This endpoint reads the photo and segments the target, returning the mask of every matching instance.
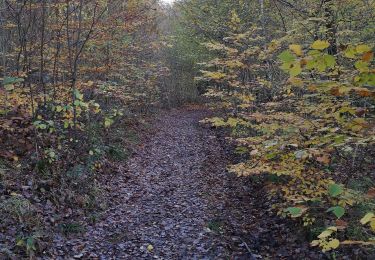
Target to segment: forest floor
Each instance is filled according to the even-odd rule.
[[[322,259],[320,253],[311,249],[298,232],[291,230],[292,225],[286,221],[279,218],[269,209],[272,202],[268,201],[265,190],[260,184],[248,179],[242,179],[227,173],[226,168],[231,155],[213,131],[200,125],[199,121],[210,114],[206,109],[190,107],[161,112],[151,123],[151,132],[144,136],[140,146],[130,159],[122,166],[122,172],[107,181],[104,185],[107,191],[108,208],[95,224],[89,224],[83,233],[69,238],[57,236],[52,246],[47,250],[46,255],[59,259],[73,258],[94,259],[267,259]]]

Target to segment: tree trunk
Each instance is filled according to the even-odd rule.
[[[335,13],[333,6],[334,5],[333,0],[325,0],[324,5],[324,9],[326,24],[326,35],[327,39],[330,44],[330,46],[328,49],[328,53],[332,55],[336,55],[337,53],[337,36],[336,38],[337,31],[337,27]]]

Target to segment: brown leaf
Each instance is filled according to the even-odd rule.
[[[372,92],[370,90],[363,88],[359,89],[355,92],[362,97],[370,97],[372,96]]]
[[[328,154],[324,154],[320,157],[317,157],[317,161],[326,165],[328,165],[330,163],[330,159]]]
[[[372,61],[373,57],[374,57],[374,53],[370,51],[371,52],[364,53],[362,57],[362,59],[364,62],[368,62]]]
[[[362,117],[367,111],[368,113],[367,109],[362,108],[358,108],[356,111],[356,115],[359,117]]]
[[[335,87],[330,90],[331,95],[338,96],[340,96],[340,91],[338,87]]]
[[[375,187],[372,188],[368,190],[370,191],[367,192],[366,196],[370,198],[375,198]]]
[[[336,219],[336,226],[339,230],[343,230],[347,228],[348,224],[346,221],[338,219],[337,221]]]

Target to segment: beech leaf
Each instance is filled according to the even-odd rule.
[[[333,197],[337,197],[338,195],[342,194],[343,190],[343,189],[340,185],[336,184],[331,184],[328,189],[329,194]]]
[[[318,40],[314,42],[311,46],[312,49],[319,50],[323,50],[329,47],[330,45],[328,41],[327,41]]]
[[[333,212],[335,216],[339,219],[345,214],[345,209],[343,207],[339,206],[334,206],[336,207],[332,207],[326,211],[329,212]]]
[[[364,225],[371,221],[374,216],[374,213],[367,213],[360,221],[360,223]]]

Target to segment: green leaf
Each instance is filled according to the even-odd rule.
[[[339,195],[343,193],[343,189],[340,185],[336,184],[331,184],[328,189],[329,195],[333,197],[337,197]]]
[[[312,49],[319,50],[323,50],[329,47],[330,45],[328,41],[324,41],[318,40],[314,42],[311,46]]]
[[[65,120],[64,123],[64,127],[65,129],[68,128],[70,124],[68,120]]]
[[[326,70],[327,66],[324,60],[318,60],[316,63],[316,69],[320,72],[324,72]]]
[[[284,210],[289,213],[294,217],[297,217],[301,215],[302,213],[302,209],[297,207],[290,207]]]
[[[235,153],[238,154],[242,155],[247,153],[249,150],[248,148],[243,146],[240,146],[235,149]]]
[[[345,213],[345,209],[343,207],[339,206],[334,206],[336,207],[332,207],[326,211],[329,212],[333,212],[338,219],[340,219]]]
[[[104,124],[105,128],[108,128],[113,124],[114,120],[110,118],[105,118]]]
[[[35,251],[36,249],[35,241],[33,237],[29,237],[28,239],[27,237],[26,244],[26,248],[28,253]]]
[[[11,77],[5,77],[3,81],[3,85],[12,85],[16,83],[19,83],[24,81],[25,80],[21,78]]]
[[[80,93],[79,90],[75,89],[74,91],[74,95],[76,99],[81,100],[83,99],[83,94]]]
[[[356,54],[357,54],[356,50],[353,46],[349,46],[344,52],[345,57],[352,59],[356,58]]]
[[[335,66],[336,62],[335,57],[331,55],[324,55],[324,60],[327,66],[328,67],[333,68]]]
[[[369,63],[359,60],[360,61],[355,62],[355,68],[359,70],[360,72],[364,72],[368,71]]]
[[[321,51],[317,50],[311,50],[308,52],[308,56],[309,55],[315,58],[319,56],[321,53]]]
[[[301,66],[299,62],[295,62],[289,72],[292,77],[298,76],[302,71],[302,70]]]
[[[308,60],[307,61],[306,67],[309,71],[310,70],[314,69],[317,65],[317,63],[315,59],[310,59]]]
[[[286,62],[291,62],[295,60],[295,56],[288,50],[286,50],[282,52],[278,57],[281,61]]]
[[[265,155],[265,158],[268,160],[270,160],[276,157],[278,154],[277,152],[272,152],[274,153],[269,153]]]
[[[291,62],[284,62],[280,67],[283,71],[288,73],[290,71],[290,67],[291,68],[293,63]]]

